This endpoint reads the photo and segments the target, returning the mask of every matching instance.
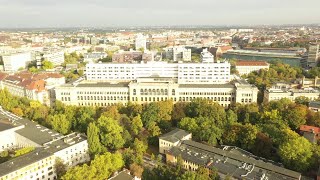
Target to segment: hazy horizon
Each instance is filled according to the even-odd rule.
[[[18,0],[0,0],[0,15],[1,19],[0,28],[55,28],[82,27],[131,27],[168,26],[235,26],[274,25],[303,24],[320,24],[320,14],[319,9],[320,5],[320,1],[316,0],[310,0],[302,2],[297,0],[284,0],[280,1],[272,0],[231,0],[227,2],[212,0],[200,0],[196,1],[186,0],[164,0],[156,2],[145,0],[119,0],[116,2],[109,2],[101,0],[93,0],[89,2],[82,0],[70,0],[66,1],[58,0],[55,1],[51,0],[30,0],[26,1]]]

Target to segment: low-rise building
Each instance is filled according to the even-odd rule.
[[[318,127],[311,126],[305,125],[301,125],[300,128],[300,133],[302,133],[302,134],[306,139],[312,143],[316,144],[320,138],[320,128]]]
[[[178,158],[182,158],[183,166],[184,169],[190,171],[195,171],[199,168],[202,167],[213,171],[217,171],[219,176],[223,179],[230,175],[232,179],[248,179],[252,180],[257,179],[261,179],[266,180],[266,179],[289,180],[301,180],[301,174],[297,172],[287,169],[283,168],[281,165],[269,160],[255,156],[252,154],[241,149],[236,147],[224,146],[222,149],[200,143],[190,140],[184,140],[181,138],[179,144],[172,146],[169,150],[164,151],[166,158],[166,162],[174,165],[177,164]],[[172,133],[172,138],[176,138],[174,133]],[[166,137],[170,139],[170,135]]]
[[[57,179],[57,174],[54,166],[57,160],[61,160],[67,167],[71,167],[81,163],[89,161],[90,159],[88,151],[88,145],[86,137],[81,134],[73,133],[65,136],[55,131],[42,126],[32,121],[20,117],[3,110],[0,106],[0,137],[3,137],[0,143],[0,152],[7,150],[18,149],[28,147],[34,147],[35,149],[31,152],[11,159],[0,164],[0,180],[19,179],[29,179],[33,180],[44,179],[51,179],[49,180]]]
[[[310,103],[309,101],[309,106],[308,106],[310,110],[314,111],[315,112],[319,112],[320,110],[320,101],[311,101]]]
[[[271,88],[267,88],[264,92],[264,102],[268,102],[274,100],[279,100],[285,98],[286,98],[294,102],[297,97],[305,97],[312,101],[319,99],[320,95],[320,91],[318,89],[312,88],[307,88],[299,89],[293,88],[290,86],[291,85],[278,83],[273,85],[272,86]]]
[[[235,65],[237,72],[238,70],[239,75],[243,75],[248,74],[255,71],[259,71],[261,69],[269,69],[269,64],[264,61],[243,61],[239,60],[241,61],[237,61]]]
[[[12,75],[6,75],[4,78],[0,79],[0,89],[7,89],[12,95],[20,97],[27,97],[28,99],[38,101],[44,104],[49,105],[54,101],[55,97],[54,88],[65,83],[65,78],[63,75],[54,73],[30,74],[32,73],[19,73]]]
[[[176,146],[184,140],[191,140],[192,138],[192,134],[188,132],[181,129],[176,128],[175,130],[171,131],[168,133],[164,134],[159,137],[159,152],[163,154],[165,154],[165,151],[167,151],[171,149],[171,147]]]

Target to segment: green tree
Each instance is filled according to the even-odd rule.
[[[43,60],[45,61],[42,61],[42,68],[45,70],[49,69],[53,69],[54,67],[53,63],[47,60]]]
[[[55,130],[63,134],[66,134],[70,132],[71,124],[71,123],[66,117],[64,114],[58,114],[54,115],[49,115],[48,118],[49,123],[50,123],[54,130]]]
[[[311,159],[312,155],[312,147],[311,143],[306,140],[306,139],[302,137],[298,137],[289,141],[286,143],[282,144],[279,148],[279,154],[286,167],[297,171],[302,172],[307,171],[310,166]]]
[[[124,162],[121,154],[117,152],[113,154],[106,152],[105,154],[101,155],[97,155],[90,165],[85,164],[81,166],[76,166],[72,168],[70,168],[67,172],[61,179],[64,180],[69,180],[90,179],[108,179],[114,172],[119,170],[120,169],[124,166]]]
[[[123,130],[123,128],[119,125],[118,121],[115,120],[108,117],[101,116],[97,121],[97,125],[100,130],[100,135],[101,143],[108,148],[112,150],[116,150],[123,147],[125,141],[122,136]]]
[[[100,142],[99,135],[100,134],[99,129],[94,123],[90,123],[88,128],[87,131],[88,142],[89,148],[89,152],[91,156],[93,156],[97,154],[99,154],[104,151],[103,148],[103,147]]]
[[[131,129],[134,135],[138,135],[138,133],[142,130],[143,126],[143,125],[140,115],[135,116],[132,120],[131,125]]]

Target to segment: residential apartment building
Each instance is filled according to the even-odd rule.
[[[175,61],[173,62],[182,61],[191,61],[191,49],[188,49],[184,47],[180,46],[175,46],[177,47],[170,47],[164,48],[165,52],[165,58],[168,59]]]
[[[138,50],[142,49],[145,50],[147,49],[146,44],[147,46],[147,37],[146,37],[142,34],[137,34],[135,41],[135,49]]]
[[[40,55],[41,61],[46,60],[50,62],[55,66],[58,66],[63,64],[64,62],[64,51],[48,51],[40,53]]]
[[[82,56],[84,56],[84,62],[95,62],[100,59],[106,58],[108,55],[106,53],[102,52],[92,52],[90,53],[86,53]]]
[[[56,99],[68,105],[89,106],[106,106],[118,103],[126,104],[130,101],[134,103],[142,104],[147,103],[160,101],[171,100],[175,103],[180,101],[183,102],[189,102],[197,98],[204,98],[216,102],[225,107],[229,106],[233,103],[249,103],[256,102],[258,90],[256,87],[249,84],[244,81],[239,81],[234,83],[222,84],[179,84],[177,79],[169,78],[162,78],[138,78],[129,82],[103,82],[83,81],[78,83],[68,84],[60,86],[55,88],[56,95]]]
[[[248,74],[255,71],[259,71],[261,69],[269,69],[269,64],[263,61],[243,61],[239,60],[241,61],[237,61],[235,65],[237,72],[238,70],[239,75],[243,75]]]
[[[11,159],[0,164],[0,180],[23,179],[38,180],[42,179],[51,180],[57,179],[57,174],[54,165],[59,158],[67,167],[71,167],[81,163],[89,161],[90,159],[88,151],[88,145],[86,137],[81,134],[73,133],[65,136],[53,130],[46,128],[31,121],[14,115],[4,110],[0,107],[0,126],[2,127],[0,131],[0,137],[4,137],[5,141],[0,140],[0,152],[10,150],[14,150],[26,147],[34,147],[35,149],[31,152]]]
[[[156,62],[142,62],[140,63],[110,63],[88,64],[86,66],[86,74],[87,80],[94,81],[130,81],[134,80],[138,78],[151,77],[157,77],[174,78],[178,79],[178,84],[222,84],[230,82],[230,62],[208,63],[178,63]]]
[[[177,164],[178,158],[182,158],[183,166],[184,169],[190,171],[195,171],[201,167],[208,169],[210,171],[217,171],[218,175],[223,179],[227,178],[227,176],[231,176],[231,179],[248,179],[252,180],[257,179],[265,180],[269,179],[286,180],[301,180],[301,174],[297,172],[284,168],[280,165],[270,160],[258,157],[237,147],[224,146],[222,149],[196,142],[191,140],[192,139],[184,140],[186,136],[181,136],[180,133],[187,134],[182,130],[175,130],[159,137],[159,147],[159,152],[166,155],[166,163]],[[180,142],[169,147],[165,143],[167,142]],[[165,146],[166,150],[161,152],[161,151]]]
[[[264,92],[264,101],[267,102],[274,100],[279,100],[283,98],[286,98],[292,101],[296,101],[294,100],[298,97],[305,97],[312,101],[317,100],[318,100],[320,96],[320,92],[319,89],[311,88],[306,88],[300,89],[292,88],[290,85],[281,83],[273,84],[271,88],[267,88]]]
[[[31,52],[24,52],[22,53],[16,53],[12,54],[0,55],[1,60],[2,59],[4,66],[4,71],[9,72],[15,72],[21,69],[25,69],[27,66],[32,60]]]
[[[113,54],[112,58],[112,62],[123,63],[127,63],[138,62],[142,60],[143,52],[139,51],[129,50],[131,51],[125,51],[122,50],[118,51],[119,52]]]
[[[50,105],[54,101],[55,97],[54,88],[65,83],[65,77],[59,74],[53,73],[34,74],[28,73],[18,73],[13,75],[3,74],[2,78],[0,79],[1,89],[7,89],[12,95],[20,97],[26,97],[31,100],[39,101],[43,104]]]
[[[207,49],[203,49],[203,51],[202,51],[200,56],[201,58],[201,62],[204,63],[213,63],[214,61],[214,57]]]
[[[311,44],[309,47],[308,55],[307,64],[308,68],[316,67],[319,62],[320,49],[320,45],[318,44]]]

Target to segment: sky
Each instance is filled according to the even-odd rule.
[[[130,26],[169,26],[192,25],[208,25],[212,26],[229,25],[261,25],[298,24],[305,24],[320,23],[320,0],[219,0],[122,0],[24,0],[0,0],[0,27],[5,28],[40,27],[107,27]]]

